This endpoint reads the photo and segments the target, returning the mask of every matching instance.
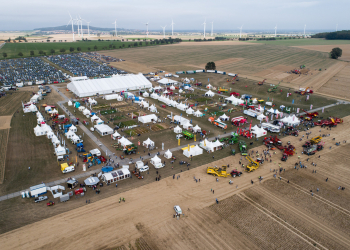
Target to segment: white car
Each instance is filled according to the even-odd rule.
[[[148,165],[143,166],[145,167],[139,168],[140,173],[141,172],[144,172],[149,170],[149,169]]]
[[[175,208],[174,209],[176,213],[177,214],[182,214],[182,212],[181,208],[177,205],[173,207]]]

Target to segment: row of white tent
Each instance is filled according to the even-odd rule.
[[[69,129],[67,133],[65,133],[65,136],[72,141],[73,144],[75,144],[83,142],[79,136],[74,133],[78,131],[77,130],[76,126],[72,125]]]
[[[26,106],[23,107],[23,111],[24,113],[37,112],[38,110],[36,106],[36,104],[35,106],[32,102],[30,105]]]

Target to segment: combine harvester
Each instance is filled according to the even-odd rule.
[[[304,111],[306,115],[304,119],[306,120],[310,120],[314,118],[317,118],[319,114],[318,112],[312,112],[310,113],[304,110],[302,111]],[[300,118],[303,118],[303,116],[300,116]]]
[[[301,88],[297,91],[294,92],[301,95],[309,94],[313,94],[313,90],[309,89],[310,87],[305,88],[307,89]]]
[[[330,117],[326,120],[322,120],[314,123],[314,125],[324,127],[328,126],[330,127],[334,127],[338,125],[336,124],[343,123],[343,119],[339,118]]]
[[[283,161],[287,161],[287,160],[289,156],[293,156],[295,153],[295,147],[292,145],[288,145],[288,147],[284,147],[283,154],[281,160]]]
[[[253,160],[250,156],[246,156],[246,158],[249,162],[250,163],[246,166],[245,171],[250,172],[251,172],[259,168],[260,165],[259,162]]]
[[[279,84],[269,89],[268,90],[269,93],[274,92],[276,92],[277,88],[280,84],[279,82]]]

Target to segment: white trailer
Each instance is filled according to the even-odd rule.
[[[33,197],[38,197],[38,196],[46,193],[47,192],[47,188],[45,184],[41,184],[34,186],[30,187],[30,196]]]
[[[255,118],[256,116],[257,118],[257,114],[253,112],[251,111],[253,110],[244,110],[243,113],[247,115]]]
[[[261,127],[271,132],[275,133],[279,133],[280,131],[280,126],[278,126],[268,123],[263,123],[262,122]]]

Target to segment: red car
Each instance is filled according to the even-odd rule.
[[[106,162],[107,161],[104,156],[100,156],[99,158],[101,161],[102,162]]]
[[[55,202],[51,201],[47,203],[47,206],[51,206],[55,205]]]
[[[161,105],[162,108],[166,108],[166,105],[162,104],[164,105]]]

